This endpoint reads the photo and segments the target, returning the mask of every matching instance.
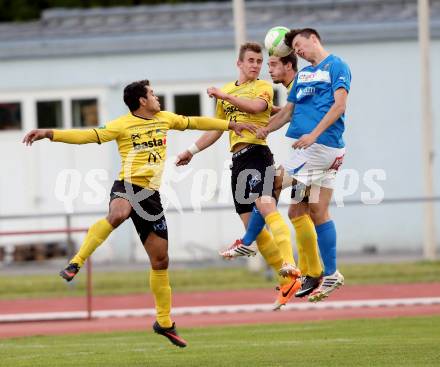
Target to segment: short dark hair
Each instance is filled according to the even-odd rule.
[[[280,61],[281,61],[283,65],[285,65],[291,62],[292,68],[296,73],[298,71],[297,60],[298,62],[297,57],[294,52],[292,52],[287,55],[288,56],[280,57]]]
[[[315,35],[321,43],[321,38],[317,30],[312,28],[304,28],[302,29],[291,29],[285,36],[284,41],[287,46],[291,47],[293,39],[298,35],[300,35],[306,38],[310,38],[311,35]]]
[[[252,51],[258,53],[262,53],[262,47],[259,43],[253,42],[246,42],[240,46],[238,59],[241,61],[243,61],[245,52],[248,51]]]
[[[139,98],[143,97],[147,98],[147,92],[145,87],[150,85],[149,80],[142,80],[136,81],[131,83],[124,88],[123,98],[125,103],[130,111],[136,111],[140,106]]]

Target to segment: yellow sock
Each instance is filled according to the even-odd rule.
[[[280,276],[278,273],[283,263],[283,259],[281,255],[280,251],[269,232],[264,228],[257,237],[256,241],[259,251],[265,260],[268,265],[272,267],[276,274],[280,285],[287,284],[290,280],[289,278]]]
[[[87,259],[94,252],[96,248],[100,246],[114,229],[111,225],[106,218],[100,220],[95,223],[90,227],[84,240],[78,252],[70,261],[70,263],[77,263],[81,267]]]
[[[323,271],[318,251],[317,234],[312,220],[309,215],[306,214],[291,220],[296,232],[296,239],[299,256],[299,266],[303,275],[308,275],[314,277],[320,276]],[[302,265],[305,269],[303,271]]]
[[[295,261],[294,261],[289,229],[287,225],[278,211],[266,215],[265,221],[269,228],[272,233],[274,240],[278,247],[285,263],[286,262],[295,265]]]
[[[155,270],[151,269],[150,274],[150,288],[153,294],[155,302],[156,310],[156,317],[157,321],[161,327],[167,328],[172,326],[172,321],[170,317],[171,307],[171,288],[169,282],[168,270]]]

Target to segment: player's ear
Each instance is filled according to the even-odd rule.
[[[145,97],[141,97],[140,96],[139,101],[140,106],[145,106],[147,103],[147,99]]]

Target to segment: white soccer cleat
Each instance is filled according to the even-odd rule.
[[[256,244],[254,243],[248,246],[244,245],[241,239],[239,239],[234,242],[234,244],[224,251],[219,252],[220,256],[221,256],[226,259],[229,259],[242,256],[246,256],[250,257],[256,255],[258,249]]]
[[[280,276],[287,277],[299,277],[301,276],[301,272],[300,271],[295,265],[288,263],[283,263],[278,273],[279,273]]]
[[[331,293],[343,285],[344,285],[344,278],[342,274],[337,270],[332,274],[327,276],[323,276],[321,280],[320,285],[312,292],[308,298],[308,301],[313,302],[318,302],[328,297],[330,293]]]

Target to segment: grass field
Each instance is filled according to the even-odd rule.
[[[421,366],[426,367],[439,365],[440,357],[440,317],[420,317],[414,318],[351,320],[294,324],[250,325],[245,326],[180,329],[181,335],[188,339],[189,347],[182,349],[172,346],[166,339],[151,332],[90,334],[50,337],[44,336],[0,340],[0,365],[7,367],[42,366],[46,367],[59,366],[125,366],[184,367],[197,366],[229,366],[234,367],[241,366],[264,367],[281,366],[357,366]]]
[[[440,281],[440,261],[432,262],[399,263],[387,264],[343,264],[339,267],[346,280],[346,284],[389,284]],[[171,270],[171,280],[174,291],[200,291],[212,289],[213,281],[217,290],[268,288],[274,286],[275,282],[267,280],[263,273],[251,273],[243,267],[221,269],[217,268],[182,270]],[[35,297],[54,297],[80,295],[84,295],[85,287],[85,272],[84,269],[73,283],[65,283],[56,273],[52,274],[18,275],[0,275],[0,299],[11,299]],[[128,294],[145,292],[147,288],[147,272],[138,271],[126,272],[95,272],[93,278],[95,295]]]

